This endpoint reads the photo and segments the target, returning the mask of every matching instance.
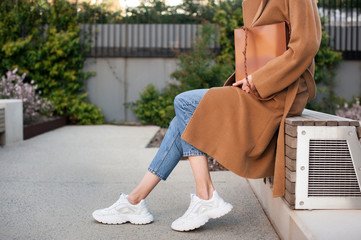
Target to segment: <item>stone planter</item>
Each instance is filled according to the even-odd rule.
[[[53,117],[43,121],[39,122],[30,124],[28,125],[24,125],[23,131],[24,139],[25,140],[36,136],[41,134],[55,129],[63,126],[67,124],[67,118],[65,117]]]

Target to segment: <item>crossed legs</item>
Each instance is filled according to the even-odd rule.
[[[189,91],[181,94],[176,97],[174,103],[176,116],[172,121],[157,153],[150,165],[147,172],[139,183],[129,195],[122,194],[117,202],[108,208],[97,210],[93,213],[93,217],[100,222],[110,224],[119,224],[129,222],[136,224],[146,224],[153,221],[153,217],[148,211],[144,200],[157,185],[162,180],[166,180],[167,178],[178,163],[182,156],[188,157],[194,177],[196,185],[196,195],[191,195],[191,203],[189,208],[184,215],[172,223],[172,229],[179,231],[190,231],[203,225],[211,218],[217,218],[223,216],[232,209],[232,205],[224,201],[215,190],[211,178],[208,168],[207,158],[205,154],[180,138],[200,101],[207,89]]]

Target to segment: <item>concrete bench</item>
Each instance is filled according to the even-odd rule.
[[[361,234],[360,211],[361,207],[360,184],[361,161],[360,128],[360,122],[314,111],[305,110],[302,116],[287,118],[285,127],[286,181],[286,193],[284,198],[273,198],[272,178],[265,182],[261,179],[247,179],[250,185],[281,239],[298,239],[302,240],[315,239],[358,239]],[[324,209],[341,209],[336,211]],[[307,211],[297,209],[308,209]]]
[[[284,198],[291,209],[361,209],[361,149],[360,144],[361,130],[359,121],[354,120],[309,110],[304,110],[302,116],[287,118],[285,128],[286,182],[286,190]]]
[[[5,108],[3,107],[1,108],[0,109],[0,134],[3,134],[5,131]]]
[[[0,99],[0,145],[9,145],[17,143],[23,141],[23,106],[21,100],[11,99]]]

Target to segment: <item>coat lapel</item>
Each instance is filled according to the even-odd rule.
[[[243,16],[244,26],[249,27],[251,24],[256,12],[257,12],[258,6],[257,2],[259,2],[262,0],[246,0],[242,2]]]
[[[267,4],[268,0],[246,0],[242,2],[243,9],[247,9],[245,10],[247,11],[243,10],[244,24],[244,25],[248,27],[251,26],[258,20],[262,13],[266,4]]]

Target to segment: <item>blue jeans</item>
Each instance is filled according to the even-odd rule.
[[[204,95],[209,89],[200,89],[198,90],[193,90],[182,93],[176,96],[174,100],[174,104],[176,116],[172,120],[158,151],[148,169],[152,173],[165,181],[167,178],[183,156],[199,156],[206,155],[182,139],[181,136],[199,103]]]

